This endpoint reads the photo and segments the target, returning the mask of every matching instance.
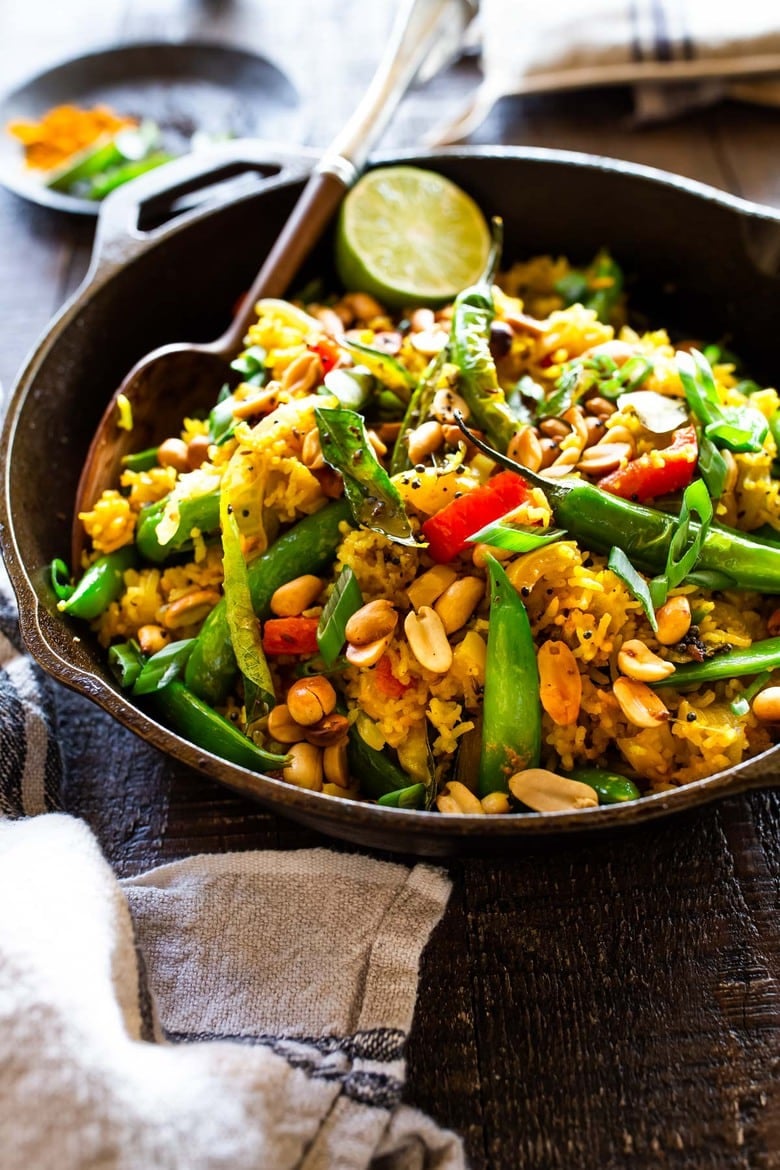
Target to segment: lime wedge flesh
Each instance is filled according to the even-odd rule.
[[[476,202],[453,182],[434,172],[409,166],[387,166],[366,173],[344,199],[336,230],[336,265],[340,279],[348,290],[369,292],[391,309],[419,305],[436,306],[451,300],[463,289],[474,283],[484,271],[490,247],[490,230]]]

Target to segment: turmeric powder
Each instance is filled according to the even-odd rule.
[[[55,169],[102,138],[111,136],[123,129],[138,126],[137,119],[120,116],[107,106],[100,105],[90,109],[85,109],[70,105],[61,105],[48,110],[37,123],[20,121],[8,123],[7,131],[23,144],[26,164],[30,169],[47,170]]]

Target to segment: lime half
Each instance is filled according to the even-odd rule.
[[[336,267],[346,289],[369,292],[390,308],[417,305],[439,305],[452,299],[463,289],[474,283],[483,272],[490,248],[490,230],[476,202],[453,182],[434,172],[409,166],[386,166],[366,173],[344,199],[336,230]]]

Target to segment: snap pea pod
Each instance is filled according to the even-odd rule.
[[[263,555],[255,559],[248,567],[250,595],[255,614],[261,619],[267,616],[271,597],[277,588],[303,573],[317,573],[331,564],[341,538],[339,525],[350,518],[349,504],[344,500],[330,502],[320,511],[301,520],[276,541]],[[185,672],[185,684],[199,697],[214,705],[221,703],[229,692],[238,666],[231,643],[225,602],[223,598],[209,614],[198,635]]]
[[[490,442],[504,451],[517,429],[518,422],[508,404],[503,390],[498,381],[495,363],[490,350],[490,329],[495,313],[492,289],[492,282],[500,251],[500,229],[496,229],[494,220],[495,237],[485,274],[477,284],[463,291],[455,299],[449,345],[451,360],[459,370],[459,390],[470,410],[475,424],[486,433]]]
[[[496,461],[524,478],[527,483],[541,489],[551,506],[556,524],[589,550],[606,554],[614,547],[620,548],[635,566],[650,574],[662,573],[667,564],[670,545],[678,528],[678,517],[622,499],[576,478],[550,480],[532,472],[483,441],[468,428],[460,417],[458,425],[476,446]],[[696,570],[715,571],[733,579],[733,588],[780,594],[780,546],[723,526],[711,524],[706,532],[696,564]],[[689,539],[693,542],[697,539],[701,525],[691,520],[689,527]]]
[[[421,809],[425,806],[426,788],[424,784],[418,783],[396,791],[388,793],[379,797],[377,802],[380,806],[411,809]]]
[[[568,777],[585,784],[594,789],[597,794],[600,804],[614,804],[639,799],[641,795],[640,790],[629,778],[607,769],[584,767],[567,773]]]
[[[198,698],[179,681],[175,680],[145,699],[145,705],[168,726],[195,745],[221,758],[256,772],[276,771],[284,767],[288,757],[269,752],[258,746],[231,723]]]
[[[92,620],[101,615],[122,591],[124,572],[136,564],[136,553],[133,546],[129,545],[100,557],[90,565],[69,597],[58,602],[59,611],[84,620]]]
[[[487,557],[490,591],[490,610],[483,710],[482,745],[477,792],[483,796],[495,791],[508,791],[508,779],[512,773],[538,765],[541,746],[541,707],[539,697],[539,678],[533,638],[525,605],[495,558]]]
[[[749,675],[754,675],[780,667],[780,637],[774,637],[752,643],[749,648],[732,650],[717,654],[705,661],[688,663],[676,666],[675,672],[666,678],[650,684],[654,688],[666,686],[678,688]]]
[[[350,773],[360,782],[361,793],[374,799],[399,792],[408,787],[409,776],[382,751],[372,748],[363,738],[355,725],[351,725],[348,736],[348,760]],[[425,792],[425,785],[414,785],[422,787]]]
[[[158,541],[156,530],[165,510],[165,499],[141,509],[136,530],[136,547],[143,558],[156,563],[162,563],[173,554],[181,551],[189,546],[193,528],[204,534],[216,532],[219,528],[220,512],[220,492],[218,488],[199,496],[181,501],[179,509],[180,520],[171,540],[164,545]]]

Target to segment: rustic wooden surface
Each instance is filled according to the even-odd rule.
[[[409,1049],[408,1099],[463,1135],[474,1170],[589,1170],[625,1167],[769,1170],[780,1165],[780,930],[777,917],[780,880],[780,803],[774,791],[727,800],[691,815],[608,838],[550,842],[505,859],[460,861],[449,866],[456,887],[450,908],[424,957],[418,1010]],[[246,45],[272,57],[292,75],[304,98],[309,143],[323,144],[349,112],[380,51],[393,7],[390,0],[243,0],[239,3],[189,0],[27,0],[0,6],[0,78],[5,86],[66,55],[119,40],[200,36]],[[293,846],[323,840],[164,760],[83,700],[59,693],[60,735],[68,766],[66,805],[89,820],[119,873],[127,873],[197,851]],[[501,103],[472,141],[558,146],[625,158],[681,172],[753,199],[780,205],[780,113],[727,105],[660,128],[632,130],[627,95],[617,92]],[[91,244],[92,224],[49,213],[0,191],[0,378],[7,391],[29,347],[85,271]],[[392,146],[413,145],[467,94],[479,76],[473,62],[465,62],[407,99],[385,141]]]

